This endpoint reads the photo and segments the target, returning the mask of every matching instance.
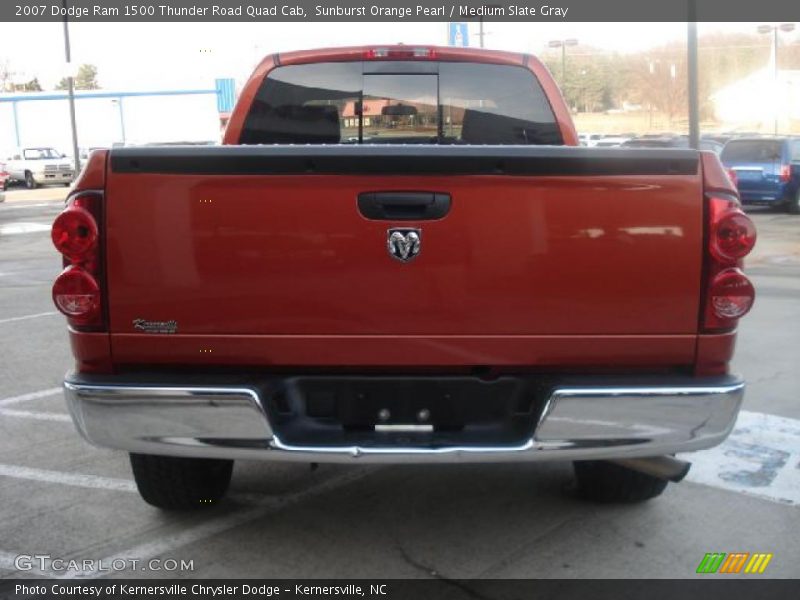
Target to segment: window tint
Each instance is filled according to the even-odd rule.
[[[358,142],[359,130],[358,118],[354,110],[360,100],[362,79],[360,63],[319,63],[313,64],[281,67],[273,70],[265,80],[255,98],[246,119],[240,140],[240,144],[315,144],[349,142]]]
[[[431,63],[425,63],[427,73],[414,73],[414,62],[396,73],[362,74],[362,62],[347,62],[287,66],[274,69],[264,81],[246,118],[240,144],[387,143],[460,144],[509,144],[562,145],[563,140],[550,105],[539,83],[530,71],[522,67],[469,63],[439,63],[431,73]]]
[[[800,162],[800,139],[792,140],[792,148],[791,155],[792,153],[791,160],[794,162]]]
[[[770,162],[781,160],[781,142],[774,140],[744,140],[738,141],[734,140],[726,144],[721,155],[722,161],[738,162],[736,161]]]
[[[365,75],[361,111],[363,123],[363,143],[436,143],[438,135],[437,84],[437,75]]]
[[[531,72],[524,68],[500,65],[465,63],[441,63],[439,72],[441,101],[444,124],[442,143],[561,145],[563,141],[550,105],[540,85]]]
[[[38,160],[45,159],[60,158],[60,154],[51,148],[31,148],[29,149],[24,149],[23,154],[26,160]]]

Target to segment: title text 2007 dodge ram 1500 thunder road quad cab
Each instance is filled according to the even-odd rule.
[[[689,467],[671,454],[715,446],[729,434],[741,405],[744,383],[728,371],[738,319],[750,309],[755,290],[739,268],[756,240],[754,226],[740,209],[735,189],[714,155],[691,150],[581,149],[565,104],[547,70],[530,55],[462,49],[396,46],[336,49],[275,55],[264,60],[244,87],[220,147],[127,148],[93,152],[52,230],[66,267],[53,286],[54,302],[67,317],[76,366],[64,383],[73,422],[87,441],[129,452],[138,489],[147,502],[165,508],[199,507],[220,498],[228,487],[234,459],[356,462],[574,461],[579,492],[601,502],[651,499]]]

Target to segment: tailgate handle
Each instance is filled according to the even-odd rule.
[[[358,195],[358,209],[366,219],[399,221],[406,220],[429,220],[442,218],[449,212],[451,201],[450,195],[445,193],[431,192],[365,192]]]

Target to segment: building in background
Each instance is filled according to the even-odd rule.
[[[102,90],[75,91],[79,147],[84,148],[105,147],[157,143],[218,143],[235,101],[234,79],[218,79],[213,87],[198,89],[138,91]],[[0,94],[0,153],[7,153],[15,147],[47,146],[66,151],[71,147],[71,136],[67,93],[63,91],[12,93]]]
[[[766,67],[721,89],[711,96],[716,116],[723,129],[740,130],[745,129],[773,133],[776,114],[779,132],[791,132],[800,121],[800,70],[779,70],[776,77],[771,67]]]

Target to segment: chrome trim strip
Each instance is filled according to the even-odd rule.
[[[274,434],[257,387],[188,387],[86,384],[66,381],[64,385],[68,405],[78,431],[92,444],[134,452],[182,456],[324,462],[348,462],[355,459],[365,462],[500,462],[542,460],[613,459],[654,456],[712,447],[724,440],[733,428],[746,385],[738,379],[729,384],[704,386],[565,386],[554,390],[530,439],[514,446],[449,446],[445,447],[385,446],[320,446],[287,444]]]

